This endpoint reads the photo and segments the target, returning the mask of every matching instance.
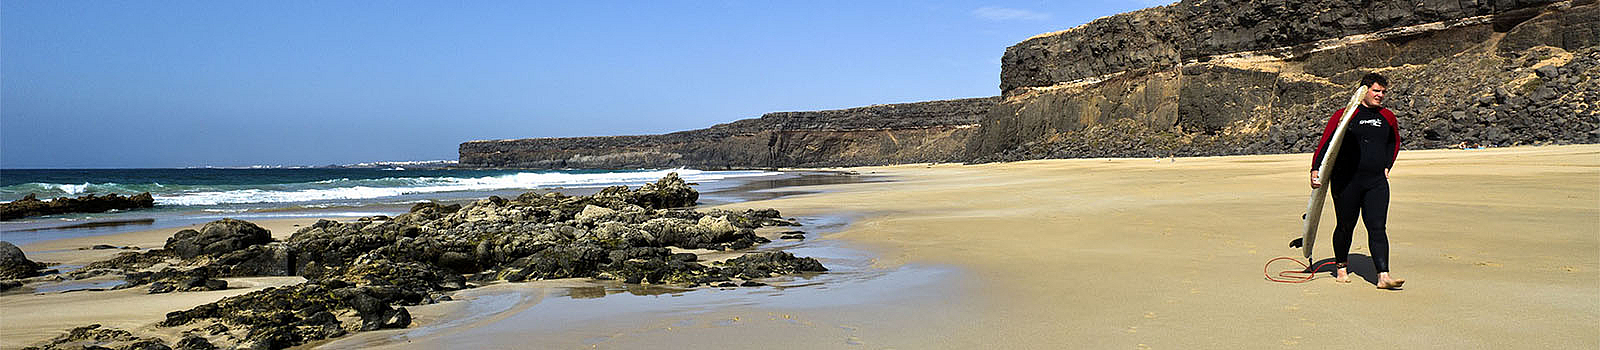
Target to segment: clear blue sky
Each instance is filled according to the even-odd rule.
[[[1036,34],[1069,28],[1105,16],[1160,4],[1141,0],[944,2],[908,1],[717,1],[694,2],[542,1],[489,2],[327,1],[76,1],[0,0],[0,168],[153,167],[272,165],[317,165],[382,160],[455,159],[459,142],[478,139],[648,134],[694,129],[777,111],[831,109],[878,104],[998,95],[999,59],[1005,48]]]

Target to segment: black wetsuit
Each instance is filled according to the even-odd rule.
[[[1385,226],[1390,193],[1385,170],[1392,168],[1398,149],[1399,137],[1393,114],[1382,108],[1369,108],[1361,105],[1352,117],[1328,181],[1332,195],[1337,221],[1333,234],[1335,260],[1342,265],[1346,263],[1355,225],[1358,217],[1362,218],[1368,234],[1373,263],[1378,272],[1388,272],[1389,249]],[[1325,135],[1313,159],[1312,170],[1318,169],[1330,135]],[[1325,133],[1331,134],[1334,126],[1330,119],[1330,126]],[[1342,109],[1334,118],[1342,117]]]

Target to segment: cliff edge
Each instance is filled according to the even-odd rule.
[[[693,167],[702,169],[854,166],[928,162],[984,162],[1049,158],[1191,156],[1310,152],[1328,116],[1339,107],[1361,76],[1374,71],[1388,76],[1392,84],[1386,106],[1399,115],[1404,149],[1600,142],[1600,5],[1594,0],[1425,0],[1409,2],[1334,0],[1313,2],[1185,0],[1176,3],[1102,18],[1075,28],[1035,36],[1004,50],[999,97],[882,105],[827,111],[773,113],[703,129],[659,135],[472,141],[460,145],[460,165],[472,167],[577,168]]]
[[[930,162],[962,161],[967,141],[979,122],[1000,99],[994,97],[868,106],[836,110],[768,113],[758,118],[746,119],[702,129],[655,135],[520,139],[466,142],[460,145],[460,164],[465,166],[531,168],[655,168],[688,167],[703,169],[854,166]]]

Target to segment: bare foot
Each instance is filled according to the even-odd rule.
[[[1336,272],[1336,276],[1335,281],[1342,283],[1350,283],[1348,272],[1346,267],[1339,267]]]
[[[1392,278],[1387,272],[1379,274],[1379,280],[1377,284],[1377,288],[1382,289],[1400,289],[1405,281],[1404,279]]]

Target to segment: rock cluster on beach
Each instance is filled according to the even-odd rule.
[[[264,229],[244,221],[224,219],[175,234],[161,250],[125,253],[71,273],[76,278],[122,273],[131,286],[149,286],[151,293],[227,288],[215,278],[254,276],[303,276],[308,281],[297,285],[269,288],[170,313],[157,325],[183,335],[181,340],[88,326],[34,348],[42,349],[75,349],[82,345],[131,346],[137,342],[174,341],[201,348],[212,346],[278,349],[364,330],[405,327],[412,322],[406,307],[448,300],[448,292],[494,282],[583,277],[641,283],[701,286],[762,285],[752,280],[783,274],[827,271],[816,259],[796,257],[786,252],[754,252],[718,263],[702,264],[697,255],[683,249],[738,250],[768,241],[753,233],[758,227],[797,225],[772,209],[740,211],[682,209],[694,205],[699,195],[674,173],[635,190],[619,185],[589,196],[528,193],[513,199],[492,197],[464,205],[419,204],[395,218],[378,216],[345,223],[323,220],[299,230],[286,240],[274,242]]]
[[[1596,116],[1595,52],[1600,44],[1600,2],[1589,0],[1424,1],[1418,2],[1236,0],[1232,1],[1186,1],[1105,17],[1078,27],[1032,37],[1004,50],[998,97],[882,105],[831,111],[775,113],[702,129],[662,135],[473,141],[459,145],[462,167],[541,167],[608,168],[685,166],[733,168],[849,166],[936,162],[986,162],[1054,158],[1200,156],[1312,152],[1328,117],[1343,105],[1363,74],[1380,71],[1391,79],[1388,107],[1400,116],[1404,149],[1460,148],[1600,142],[1600,116]]]
[[[150,208],[154,206],[154,198],[150,193],[146,192],[130,196],[125,196],[117,194],[108,194],[101,196],[91,194],[74,198],[70,197],[57,198],[47,201],[38,200],[34,194],[30,193],[23,198],[12,202],[0,203],[0,220],[12,220],[27,217],[71,213],[95,213],[116,210]]]

